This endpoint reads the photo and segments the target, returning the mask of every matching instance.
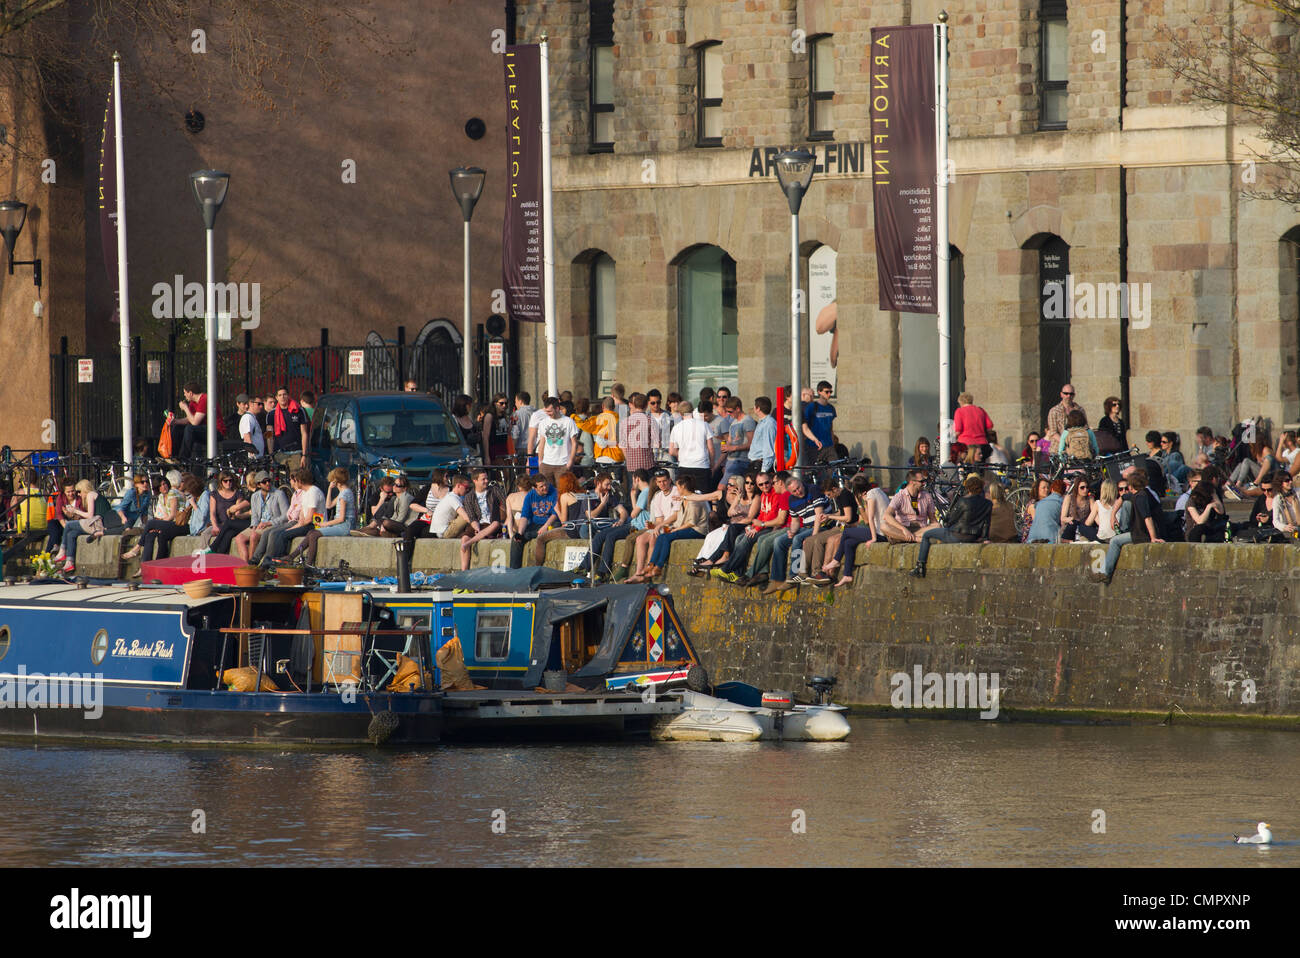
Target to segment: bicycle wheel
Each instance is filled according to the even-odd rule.
[[[1030,503],[1031,487],[1024,486],[1014,489],[1007,494],[1006,501],[1013,510],[1015,525],[1020,541],[1024,541],[1031,523],[1028,514],[1028,508]]]

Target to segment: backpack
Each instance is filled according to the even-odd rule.
[[[1074,427],[1066,431],[1065,438],[1065,451],[1068,456],[1078,459],[1092,459],[1092,454],[1087,427]]]

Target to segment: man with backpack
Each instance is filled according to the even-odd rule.
[[[1057,454],[1080,460],[1092,460],[1099,452],[1099,446],[1094,432],[1086,424],[1086,418],[1082,410],[1077,407],[1067,414],[1066,429],[1062,432]]]

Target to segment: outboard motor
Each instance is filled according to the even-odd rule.
[[[761,706],[773,711],[773,728],[779,740],[783,740],[784,730],[784,715],[793,709],[794,702],[792,693],[785,691],[764,691],[761,695]]]
[[[829,676],[815,676],[807,684],[813,691],[815,699],[815,704],[822,705],[829,704],[832,691],[837,682],[837,678]]]
[[[399,592],[408,593],[412,592],[410,572],[410,557],[406,551],[406,541],[399,539],[394,542],[397,560],[397,575]]]
[[[824,705],[829,704],[830,695],[833,688],[837,683],[836,677],[814,676],[812,680],[806,684],[813,690],[816,700],[816,705]]]

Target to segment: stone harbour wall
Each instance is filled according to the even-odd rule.
[[[1164,719],[1300,726],[1300,549],[1286,545],[1172,543],[1125,547],[1110,586],[1089,583],[1088,574],[1104,553],[1096,545],[938,545],[931,551],[928,576],[920,581],[905,574],[915,562],[915,546],[862,546],[853,586],[834,590],[806,586],[775,596],[686,575],[699,543],[676,542],[665,583],[711,677],[806,693],[805,682],[815,674],[837,675],[836,702],[888,709],[895,673],[997,673],[1004,718],[1037,710],[1061,719]],[[343,559],[364,575],[393,575],[396,570],[392,539],[322,539],[317,561],[328,567]],[[78,574],[109,577],[134,574],[138,561],[121,565],[115,536],[80,545]],[[415,546],[414,569],[447,572],[460,567],[458,542],[424,539]],[[498,541],[480,544],[472,559],[475,567],[508,561],[508,546]],[[550,542],[546,565],[560,568],[573,539]],[[173,554],[189,554],[197,540],[178,538]]]

